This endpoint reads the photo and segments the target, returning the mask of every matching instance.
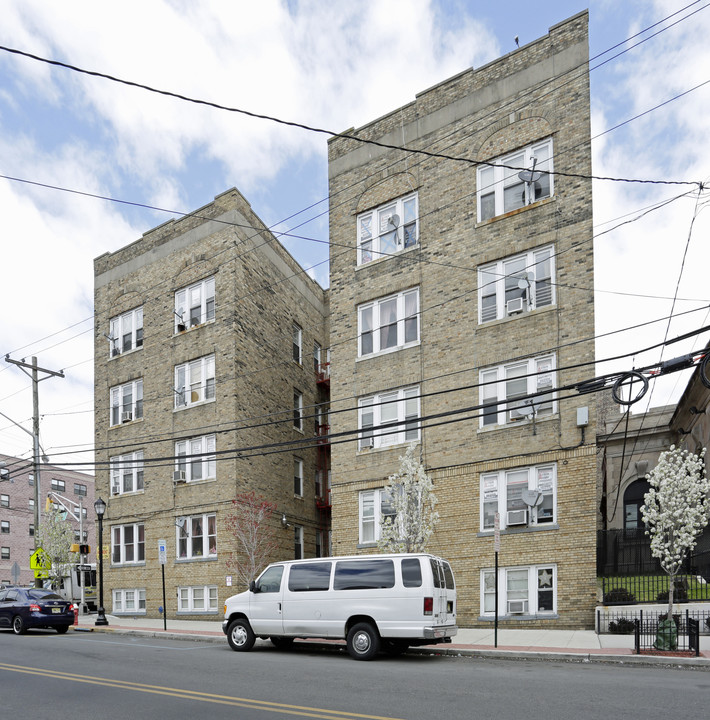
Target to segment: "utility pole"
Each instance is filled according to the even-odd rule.
[[[19,367],[32,380],[33,388],[33,430],[31,434],[33,438],[34,496],[34,546],[36,551],[38,544],[38,536],[40,524],[40,508],[39,504],[40,492],[40,454],[39,431],[39,407],[38,384],[41,380],[56,376],[64,378],[64,370],[54,371],[38,367],[36,357],[32,357],[32,364],[25,363],[24,357],[21,361],[11,359],[7,353],[4,360]],[[38,372],[46,373],[46,377],[38,378]]]

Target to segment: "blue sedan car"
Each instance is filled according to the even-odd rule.
[[[10,587],[0,591],[0,628],[12,628],[15,634],[24,634],[28,628],[53,628],[60,634],[66,633],[68,629],[74,622],[74,608],[73,604],[52,591],[39,588],[32,588]]]

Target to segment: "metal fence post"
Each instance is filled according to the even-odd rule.
[[[635,650],[636,654],[640,654],[640,621],[637,617],[634,621],[634,632]]]

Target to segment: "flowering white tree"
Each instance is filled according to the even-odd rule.
[[[648,480],[651,487],[645,496],[641,511],[643,520],[646,525],[646,534],[651,537],[651,554],[660,560],[661,567],[669,575],[668,620],[672,618],[675,579],[688,553],[695,545],[697,536],[708,523],[710,508],[710,484],[706,475],[704,461],[705,449],[698,455],[672,446],[669,450],[662,453],[656,466],[650,473]]]
[[[433,492],[433,484],[420,462],[414,455],[415,443],[411,443],[404,456],[400,457],[401,464],[398,472],[389,477],[386,489],[390,497],[393,514],[384,516],[381,521],[381,531],[378,546],[381,550],[388,552],[419,552],[424,551],[439,519],[439,515],[435,508],[437,499]]]
[[[52,509],[44,513],[38,534],[38,546],[42,548],[51,560],[52,564],[49,574],[53,587],[59,587],[62,577],[67,571],[67,566],[76,562],[79,556],[77,553],[71,552],[71,546],[74,542],[74,530],[70,521],[63,512]]]

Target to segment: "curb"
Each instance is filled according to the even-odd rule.
[[[447,657],[464,657],[513,661],[530,660],[544,662],[560,662],[584,664],[602,664],[648,666],[670,666],[687,669],[710,671],[710,659],[699,657],[686,658],[628,654],[621,655],[581,652],[553,652],[542,650],[507,650],[503,648],[447,647],[443,645],[427,647],[423,646],[410,648],[406,654],[429,655]],[[104,627],[98,628],[73,627],[74,632],[95,632],[199,642],[223,643],[228,647],[225,635],[178,632],[147,629]],[[299,641],[298,646],[331,651],[345,651],[345,646],[340,642],[322,642],[318,640]],[[264,647],[271,647],[269,641],[257,639],[257,643]]]

